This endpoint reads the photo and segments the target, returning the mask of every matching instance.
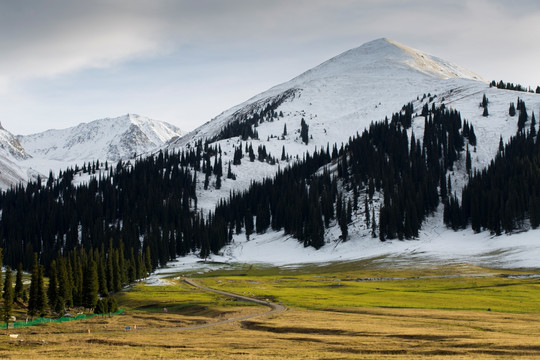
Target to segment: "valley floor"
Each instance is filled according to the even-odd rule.
[[[140,283],[118,295],[119,303],[126,308],[125,314],[110,318],[102,317],[60,324],[50,324],[8,331],[20,335],[16,340],[3,335],[0,341],[0,357],[13,359],[70,358],[100,358],[133,359],[145,358],[238,359],[416,359],[420,358],[469,359],[539,358],[540,352],[540,272],[490,269],[461,265],[419,268],[405,267],[385,268],[374,266],[372,262],[362,261],[290,268],[242,265],[195,274],[191,271],[173,274],[153,284]],[[208,292],[185,283],[180,275],[197,276],[196,282],[212,288],[286,305],[288,310],[273,314],[196,329],[181,329],[190,326],[268,312],[268,308],[231,297]]]

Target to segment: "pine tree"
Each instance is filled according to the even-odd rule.
[[[13,310],[14,293],[12,283],[12,271],[9,265],[6,269],[3,290],[3,301],[4,299],[3,314],[4,320],[6,324],[6,329],[8,326],[9,320],[11,316],[12,308]]]
[[[530,128],[530,135],[531,137],[535,137],[536,135],[536,121],[535,117],[534,112],[532,114]]]
[[[100,296],[104,297],[108,295],[107,280],[104,262],[104,258],[100,258],[97,264],[98,266],[98,291],[100,295]],[[106,254],[102,254],[103,257]]]
[[[0,284],[2,284],[2,273],[3,259],[2,248],[0,248]]]
[[[58,288],[58,293],[59,299],[63,300],[64,304],[64,307],[69,307],[73,306],[72,289],[73,285],[66,266],[67,260],[64,258],[59,258],[57,266]]]
[[[154,269],[153,269],[151,253],[150,248],[148,245],[145,249],[144,266],[145,264],[145,277],[149,275],[153,272]]]
[[[369,229],[370,225],[370,215],[368,201],[366,196],[365,198],[364,204],[364,208],[365,218],[366,228]]]
[[[30,286],[28,306],[27,311],[29,316],[33,317],[38,314],[38,285],[39,267],[37,255],[38,254],[34,253],[34,261],[31,274],[31,282]]]
[[[285,123],[284,126],[282,135],[282,137],[284,137],[288,135],[287,131],[287,127]]]
[[[89,309],[93,309],[97,303],[99,286],[98,281],[97,266],[94,260],[91,258],[85,268],[83,276],[83,306]]]
[[[484,93],[481,105],[481,107],[486,108],[489,102],[488,99]]]
[[[303,117],[301,120],[301,125],[300,136],[303,142],[307,145],[309,141],[309,137],[308,132],[309,127],[306,123]]]
[[[469,147],[467,144],[466,155],[466,170],[468,174],[470,174],[472,166],[472,161],[469,149]]]
[[[23,267],[22,263],[19,263],[17,267],[17,272],[15,285],[14,294],[14,298],[20,300],[22,299],[24,287],[23,286]]]
[[[374,209],[374,207],[373,206],[372,213],[372,233],[371,231],[372,238],[376,238],[377,236],[376,232],[377,230],[377,224]]]
[[[106,301],[103,300],[99,298],[94,309],[94,314],[104,314],[108,313],[108,310],[106,306]]]
[[[47,291],[48,303],[50,308],[54,309],[58,301],[59,294],[58,293],[58,288],[57,267],[56,262],[54,259],[49,266],[49,282]]]
[[[343,203],[342,206],[341,215],[339,219],[339,224],[342,234],[341,238],[344,242],[347,241],[348,237],[348,222],[349,224],[348,217],[348,212],[345,203]]]
[[[246,210],[244,225],[245,223],[245,231],[247,240],[249,240],[250,235],[253,233],[254,228],[253,217],[251,213],[248,208],[247,212]]]
[[[487,104],[484,108],[482,116],[487,117],[489,116],[488,108]]]
[[[44,317],[47,303],[47,298],[45,290],[44,279],[44,270],[43,266],[39,265],[38,267],[38,271],[37,298],[37,303],[36,301],[37,308],[36,306],[37,313],[40,317]]]
[[[113,258],[113,291],[116,292],[120,291],[122,283],[121,278],[122,278],[120,265],[119,260],[119,251],[116,249],[114,249],[112,254]]]
[[[509,108],[509,116],[513,117],[514,116],[516,115],[516,110],[515,106],[513,102],[511,102]]]

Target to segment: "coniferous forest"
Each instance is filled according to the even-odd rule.
[[[321,248],[325,243],[325,231],[337,225],[341,231],[340,241],[348,241],[348,231],[354,215],[363,219],[372,236],[384,241],[388,239],[408,239],[417,237],[423,222],[443,202],[445,223],[455,229],[471,225],[475,231],[487,229],[497,234],[521,228],[527,219],[534,228],[540,224],[540,147],[533,117],[529,131],[520,125],[517,133],[506,146],[501,143],[499,152],[488,168],[480,172],[471,170],[470,148],[475,148],[477,140],[473,128],[456,110],[424,106],[421,113],[424,123],[422,141],[410,130],[414,109],[410,102],[390,119],[374,123],[360,134],[353,135],[346,144],[330,144],[278,170],[275,177],[252,183],[248,190],[231,193],[228,199],[220,201],[213,212],[204,214],[197,210],[196,177],[204,177],[204,189],[214,186],[219,189],[224,174],[220,147],[201,140],[184,151],[160,152],[156,155],[113,166],[96,162],[64,171],[55,178],[51,173],[45,182],[41,179],[0,193],[0,247],[4,249],[4,265],[30,271],[37,282],[30,295],[29,314],[40,315],[46,305],[61,312],[67,306],[93,308],[98,305],[98,295],[104,298],[179,256],[195,252],[203,258],[219,251],[239,234],[264,233],[270,229],[290,235],[307,247]],[[239,136],[244,140],[256,138],[256,123],[277,118],[277,103],[268,104],[263,113],[239,119],[222,130],[218,137]],[[452,192],[450,172],[464,156],[470,181],[463,189],[461,203]],[[245,154],[251,162],[256,160],[252,146],[245,143],[245,152],[238,146],[226,173],[227,179],[234,179],[234,166],[240,164]],[[277,161],[260,145],[257,161]],[[51,285],[45,296],[38,279],[47,274]],[[518,111],[526,113],[525,103],[518,101]],[[90,176],[88,181],[75,182],[81,175]],[[288,160],[284,151],[280,160]],[[520,116],[523,125],[528,120]]]
[[[540,224],[540,139],[534,127],[532,120],[529,132],[522,128],[504,147],[501,142],[498,153],[495,158],[485,170],[473,172],[468,183],[463,189],[461,203],[454,195],[445,206],[444,215],[445,223],[455,229],[464,228],[470,225],[474,231],[488,230],[497,235],[523,229],[527,223],[531,228],[537,228]]]

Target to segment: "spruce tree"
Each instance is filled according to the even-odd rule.
[[[150,248],[148,245],[145,249],[145,254],[144,263],[146,271],[145,272],[145,277],[149,275],[153,272],[154,269],[153,269],[151,253]]]
[[[22,300],[23,292],[24,289],[23,284],[23,267],[22,263],[19,263],[17,267],[17,272],[15,285],[14,294],[14,299]]]
[[[66,267],[67,260],[64,258],[60,258],[58,261],[57,267],[58,287],[58,291],[59,299],[63,300],[64,304],[64,307],[70,307],[73,305],[72,292],[72,288],[73,286],[68,271]]]
[[[372,233],[371,231],[372,238],[376,238],[377,236],[376,232],[377,230],[377,225],[374,208],[373,206],[372,213]]]
[[[89,309],[93,309],[97,303],[99,286],[98,281],[97,266],[94,260],[90,259],[88,264],[86,265],[85,270],[83,276],[83,306]]]
[[[535,137],[536,135],[536,121],[535,117],[534,112],[532,114],[530,128],[530,135],[531,137]]]
[[[364,206],[364,210],[365,218],[366,228],[369,229],[370,225],[370,216],[369,207],[368,203],[367,196],[365,197]]]
[[[488,104],[489,100],[488,102],[488,99],[484,93],[482,101],[480,105],[482,106],[480,107],[486,108]]]
[[[309,127],[306,123],[303,117],[301,120],[301,126],[300,135],[302,142],[303,142],[307,145],[309,141],[309,137],[308,132]]]
[[[343,203],[341,207],[341,215],[339,219],[339,224],[342,234],[341,238],[344,242],[347,241],[348,237],[348,222],[349,224],[348,217],[348,212],[345,203]]]
[[[0,248],[0,284],[2,284],[2,275],[3,261],[3,257],[2,248]]]
[[[6,324],[6,328],[8,328],[9,319],[10,319],[13,307],[14,296],[14,292],[12,284],[12,272],[9,266],[6,269],[3,290],[3,314],[4,320]]]
[[[37,255],[38,254],[34,253],[34,261],[31,273],[31,280],[29,294],[29,298],[27,310],[29,316],[32,317],[36,316],[38,313],[38,285],[39,267]]]
[[[47,297],[45,289],[44,280],[44,269],[42,265],[38,265],[38,273],[37,280],[38,278],[37,289],[37,297],[36,306],[37,314],[41,317],[45,316],[46,307],[47,303]]]
[[[53,260],[50,265],[49,270],[49,281],[47,293],[48,303],[51,309],[55,309],[56,305],[58,301],[58,288],[57,267],[56,262],[57,261]]]
[[[513,117],[514,116],[516,115],[516,110],[515,106],[513,102],[511,102],[509,108],[509,116]]]
[[[467,144],[466,155],[466,170],[468,174],[470,174],[472,166],[472,161],[469,149],[469,147]]]
[[[108,295],[107,281],[105,268],[103,256],[106,254],[102,254],[102,256],[97,264],[98,266],[98,289],[100,296],[104,297]]]

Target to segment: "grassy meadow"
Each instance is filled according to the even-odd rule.
[[[202,274],[172,274],[157,287],[140,283],[117,295],[118,302],[126,310],[124,314],[111,317],[101,317],[59,324],[45,324],[27,328],[5,331],[0,338],[0,358],[22,359],[59,358],[114,358],[119,359],[160,358],[210,359],[413,359],[424,358],[459,359],[487,359],[540,358],[540,278],[534,272],[487,269],[463,265],[422,268],[407,267],[390,269],[367,262],[346,263],[285,268],[239,265]],[[182,282],[180,275],[186,275],[209,287],[282,303],[289,308],[285,312],[193,330],[181,330],[185,327],[266,312],[267,308],[220,295],[204,292]],[[19,335],[16,340],[7,336],[14,333]]]

